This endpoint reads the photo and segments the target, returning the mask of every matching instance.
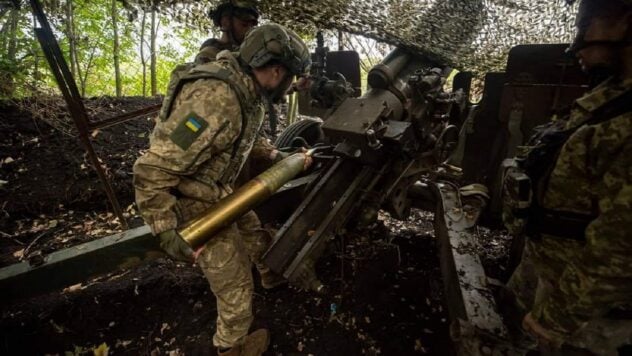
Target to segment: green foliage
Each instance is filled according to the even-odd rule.
[[[111,14],[112,0],[72,0],[72,28],[69,33],[68,0],[44,0],[44,9],[70,69],[71,43],[69,34],[72,33],[76,49],[75,81],[81,93],[86,97],[116,94],[114,62],[114,33]],[[57,86],[38,42],[34,37],[33,20],[28,2],[23,2],[22,9],[0,12],[0,98],[36,96],[42,92],[49,93],[57,90]],[[133,7],[122,1],[117,1],[119,45],[119,55],[122,83],[122,96],[143,96],[143,60],[141,56],[141,45],[145,56],[145,93],[150,94],[150,55],[151,7],[138,5]],[[167,86],[172,69],[182,63],[193,60],[200,45],[210,35],[199,26],[205,23],[203,19],[193,18],[178,5],[159,7],[156,58],[157,91],[162,94]],[[345,37],[345,48],[358,50],[362,58],[363,80],[366,76],[366,71],[380,60],[386,52],[373,42]],[[315,29],[306,30],[299,26],[301,37],[309,43],[311,48],[315,47]],[[325,31],[326,43],[332,50],[337,49],[338,31]],[[197,8],[199,13],[204,13],[210,4],[200,2],[190,5]],[[143,11],[145,15],[144,31],[142,27]],[[14,29],[11,25],[12,21],[18,21]]]
[[[24,3],[21,10],[10,10],[4,14],[0,14],[0,97],[22,97],[35,95],[42,91],[56,90],[56,84],[33,32],[33,21],[28,4]],[[76,45],[77,65],[75,80],[79,88],[85,87],[85,96],[114,95],[116,91],[113,58],[114,35],[111,14],[111,0],[72,0],[74,14],[73,19],[74,37]],[[128,96],[143,95],[143,72],[139,46],[143,45],[146,62],[146,87],[150,86],[149,60],[150,54],[150,12],[147,13],[144,33],[145,37],[141,45],[141,25],[142,9],[128,8],[117,6],[118,17],[119,45],[123,95]],[[157,40],[157,86],[159,93],[166,88],[171,70],[178,64],[192,59],[207,34],[198,29],[176,21],[171,15],[158,13],[159,20]],[[45,1],[45,11],[70,68],[70,43],[68,33],[68,17],[66,1]],[[10,24],[17,17],[17,25],[14,32]]]

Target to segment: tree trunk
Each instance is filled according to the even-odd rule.
[[[0,28],[0,53],[5,54],[7,50],[7,44],[8,38],[4,34],[9,32],[11,22],[9,18]],[[7,12],[11,17],[11,12],[9,12],[9,9],[3,9],[0,13],[3,17]]]
[[[7,59],[16,65],[17,43],[17,32],[19,17],[19,10],[14,8],[11,13],[9,32],[9,39],[7,47]]]
[[[14,76],[18,65],[16,60],[17,48],[17,32],[19,17],[19,9],[12,9],[9,15],[11,17],[7,20],[9,24],[8,29],[8,40],[6,46],[6,51],[7,59],[10,64],[10,69],[7,71],[0,72],[0,96],[12,97],[14,96],[15,82]]]
[[[77,61],[76,57],[77,53],[76,48],[76,40],[74,32],[74,12],[72,0],[66,0],[66,35],[68,39],[69,47],[69,56],[71,68],[70,69],[72,74],[76,79],[77,73]]]
[[[147,66],[144,50],[145,44],[145,38],[146,16],[146,11],[143,9],[141,25],[140,42],[140,53],[142,68],[142,95],[144,98],[147,94],[147,82],[146,78]]]
[[[85,71],[79,66],[77,67],[80,84],[81,96],[84,97],[86,92],[87,80],[90,73],[92,67],[95,54],[97,49],[95,44],[95,46],[91,48],[90,54],[85,62]]]
[[[156,40],[158,29],[157,13],[155,9],[152,9],[151,18],[151,29],[150,52],[150,69],[151,91],[151,95],[156,97],[157,93],[157,75],[156,71],[157,67],[156,62]]]
[[[79,87],[81,97],[85,97],[86,88],[87,72],[86,70],[85,76],[82,69],[80,65],[77,65],[77,76]]]
[[[122,88],[120,68],[120,58],[119,39],[117,19],[117,11],[116,4],[117,0],[112,0],[112,21],[114,40],[113,53],[115,76],[116,96],[121,98],[122,94]]]
[[[40,78],[39,67],[39,46],[37,41],[33,39],[32,44],[32,50],[34,61],[33,76],[33,80],[32,87],[31,89],[34,97],[37,93],[37,89],[39,85]],[[33,30],[37,25],[37,21],[34,15],[32,18],[32,22]],[[33,38],[36,38],[35,34],[33,32]]]

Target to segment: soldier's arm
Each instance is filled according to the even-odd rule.
[[[260,160],[267,161],[273,160],[273,155],[276,150],[276,147],[270,143],[268,141],[263,135],[258,135],[258,136],[254,143],[251,151],[251,155],[252,159],[256,160]]]
[[[586,245],[582,256],[567,266],[549,298],[533,308],[532,314],[543,326],[563,334],[569,334],[581,327],[587,320],[605,315],[611,308],[630,302],[632,295],[632,227],[632,145],[629,141],[625,146],[614,158],[609,168],[601,178],[605,191],[600,194],[599,208],[600,214],[586,229]]]
[[[182,222],[178,220],[175,210],[176,198],[173,191],[182,178],[194,174],[200,165],[218,153],[231,149],[241,129],[241,112],[236,96],[226,83],[211,79],[207,79],[185,84],[174,102],[173,110],[166,121],[157,123],[153,133],[148,151],[137,160],[134,166],[134,184],[137,205],[142,216],[155,234],[175,228]]]

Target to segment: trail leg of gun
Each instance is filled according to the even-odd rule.
[[[321,290],[322,286],[313,269],[316,260],[322,252],[323,242],[347,221],[350,211],[356,202],[357,198],[372,176],[371,169],[351,161],[340,159],[329,168],[296,211],[279,231],[275,242],[263,257],[264,263],[276,272],[283,275],[293,283],[305,289]]]

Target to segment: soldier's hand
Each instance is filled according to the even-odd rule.
[[[191,248],[178,234],[175,229],[173,229],[157,234],[160,239],[160,246],[168,255],[177,260],[185,262],[193,262],[194,260],[193,252]]]
[[[545,327],[536,321],[529,312],[524,318],[522,324],[523,329],[530,334],[535,337],[538,341],[539,348],[543,351],[550,352],[554,350],[558,350],[562,344],[562,337],[557,333],[551,330],[546,329]]]
[[[308,151],[306,148],[302,147],[301,148],[295,151],[291,152],[280,151],[275,149],[271,155],[271,159],[272,159],[274,163],[276,163],[291,155],[295,153],[305,153]],[[311,165],[313,162],[313,158],[310,156],[306,155],[305,162],[303,168],[304,171],[308,169]]]
[[[303,171],[305,171],[312,165],[313,161],[313,159],[311,155],[305,155],[305,159],[303,169]],[[302,153],[306,153],[308,151],[305,147],[301,147],[301,151]]]
[[[312,85],[312,81],[310,77],[301,76],[291,85],[288,91],[288,94],[291,94],[295,92],[306,91],[310,89]]]

